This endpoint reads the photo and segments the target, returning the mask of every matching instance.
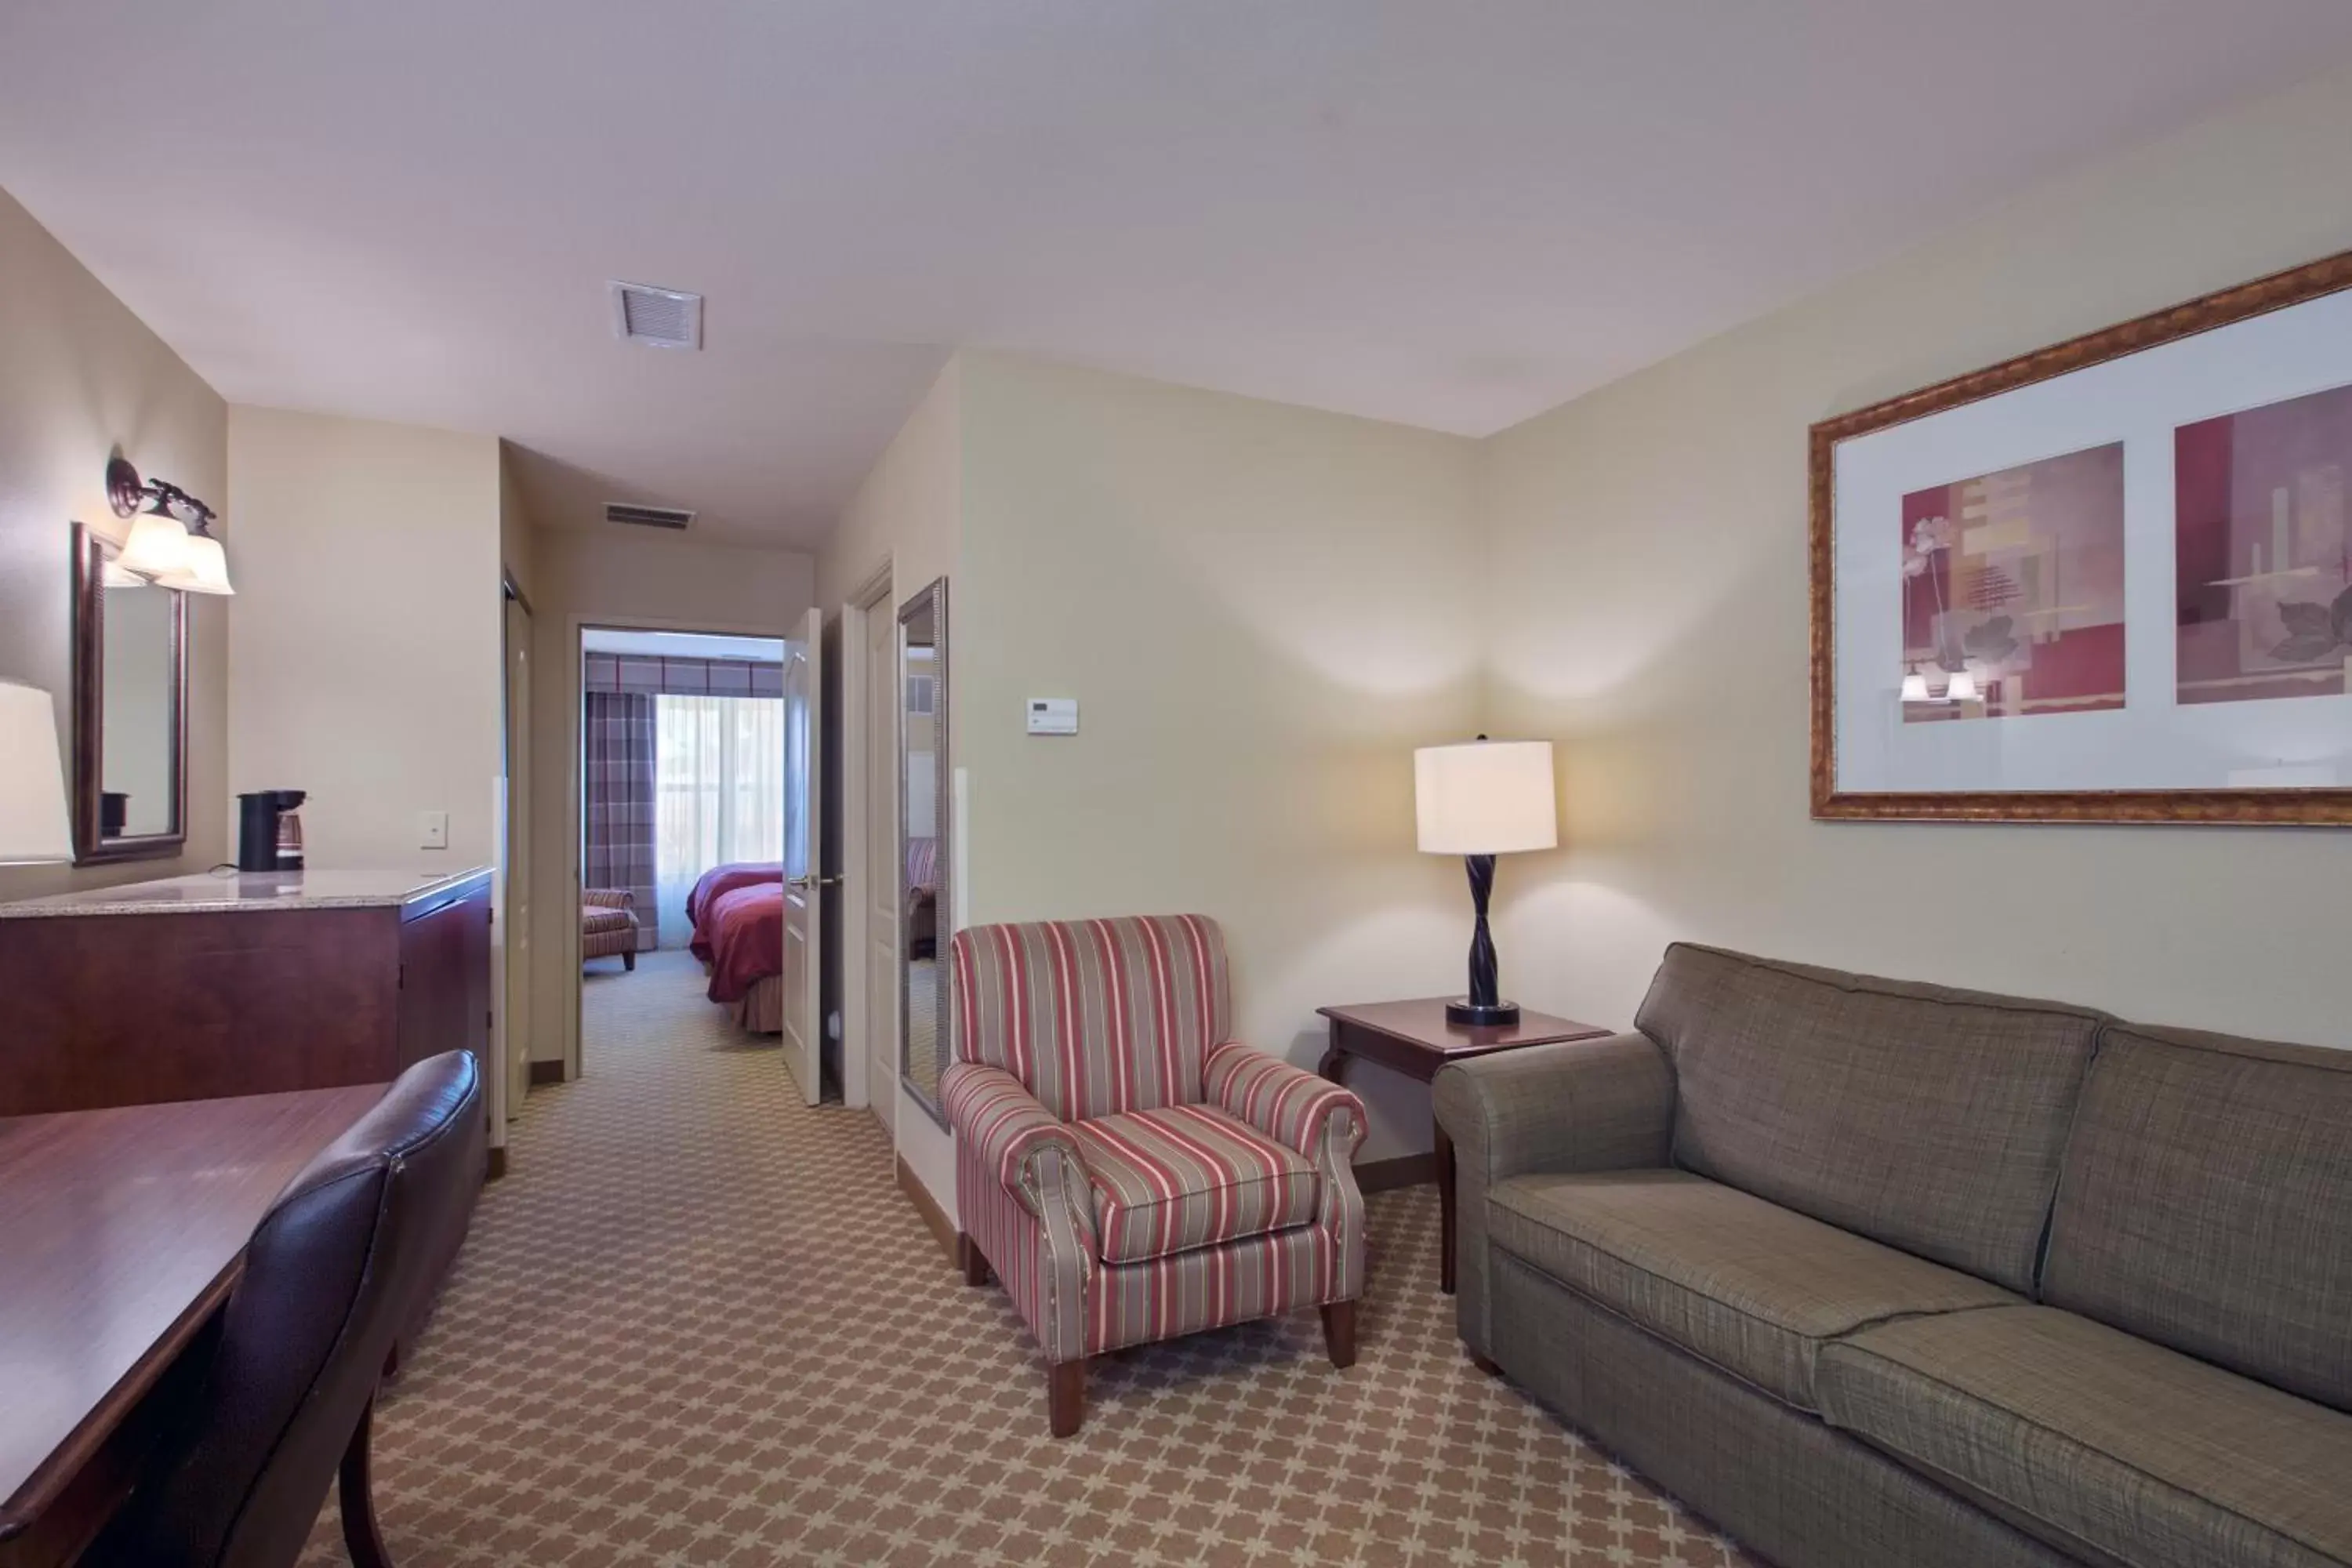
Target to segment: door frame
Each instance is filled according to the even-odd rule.
[[[800,628],[796,624],[781,629],[747,624],[577,612],[567,616],[569,661],[565,763],[564,816],[569,910],[580,909],[584,858],[584,634],[591,629],[667,632],[795,641]],[[581,937],[577,914],[562,922],[561,942],[540,950],[553,954],[563,966],[562,1065],[565,1082],[578,1079],[583,1071]],[[534,690],[535,705],[541,693]]]
[[[866,886],[871,834],[896,828],[870,821],[869,735],[872,683],[877,678],[869,653],[869,621],[875,613],[896,618],[895,557],[887,552],[879,564],[860,580],[841,606],[841,690],[842,884],[840,931],[827,934],[842,940],[843,1079],[845,1103],[873,1110],[887,1129],[894,1129],[896,1104],[874,1105],[868,1089],[877,1042],[869,1015],[871,942],[868,934],[870,890]],[[895,1089],[898,1074],[894,1059],[886,1077]],[[856,1079],[856,1099],[849,1098],[851,1079]],[[859,1070],[850,1070],[853,1054]]]
[[[497,962],[499,1076],[493,1107],[500,1126],[519,1117],[528,1079],[536,1010],[537,950],[532,944],[533,884],[538,873],[534,836],[532,755],[536,740],[533,697],[538,624],[530,600],[509,572],[503,577],[501,610],[501,746],[499,847],[494,889],[496,925],[493,951]],[[520,644],[516,638],[518,613],[521,619]]]

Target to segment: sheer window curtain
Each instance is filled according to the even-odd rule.
[[[783,763],[784,703],[779,699],[660,695],[656,698],[656,861],[661,946],[683,948],[692,936],[684,904],[698,878],[716,865],[737,861],[774,861],[782,858],[785,799]]]

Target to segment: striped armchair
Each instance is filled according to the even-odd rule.
[[[1350,1164],[1368,1128],[1362,1105],[1349,1090],[1230,1039],[1230,996],[1223,936],[1213,921],[1190,915],[972,927],[955,934],[950,950],[957,1058],[940,1080],[941,1101],[956,1136],[961,1258],[969,1284],[1001,1279],[1045,1356],[1051,1432],[1066,1437],[1081,1424],[1086,1360],[1108,1351],[1318,1306],[1329,1359],[1341,1369],[1354,1363],[1355,1308],[1365,1273],[1364,1205]]]
[[[634,910],[634,893],[626,889],[584,889],[582,894],[582,957],[583,962],[604,956],[620,956],[627,971],[634,971],[640,941],[640,923]]]

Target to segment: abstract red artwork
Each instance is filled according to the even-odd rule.
[[[2344,693],[2352,664],[2352,522],[2347,522],[2347,476],[2352,466],[2352,385],[2182,426],[2175,432],[2177,563],[2178,700],[2186,705]]]
[[[2120,709],[2126,689],[2124,447],[2115,443],[1909,493],[1902,499],[1904,715],[1908,723]]]

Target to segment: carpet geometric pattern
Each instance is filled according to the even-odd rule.
[[[376,1417],[378,1514],[401,1568],[765,1564],[1098,1568],[1129,1564],[1744,1565],[1750,1560],[1508,1385],[1465,1362],[1435,1281],[1436,1204],[1426,1187],[1370,1199],[1370,1273],[1354,1369],[1329,1367],[1314,1312],[1136,1350],[1091,1368],[1086,1425],[1073,1440],[1047,1436],[1041,1364],[1000,1288],[967,1289],[896,1184],[887,1135],[864,1110],[802,1105],[773,1045],[735,1030],[685,954],[646,952],[636,972],[588,977],[585,1077],[531,1093],[511,1133],[510,1174],[488,1189],[436,1315]],[[345,1564],[331,1497],[300,1561],[304,1568]]]

